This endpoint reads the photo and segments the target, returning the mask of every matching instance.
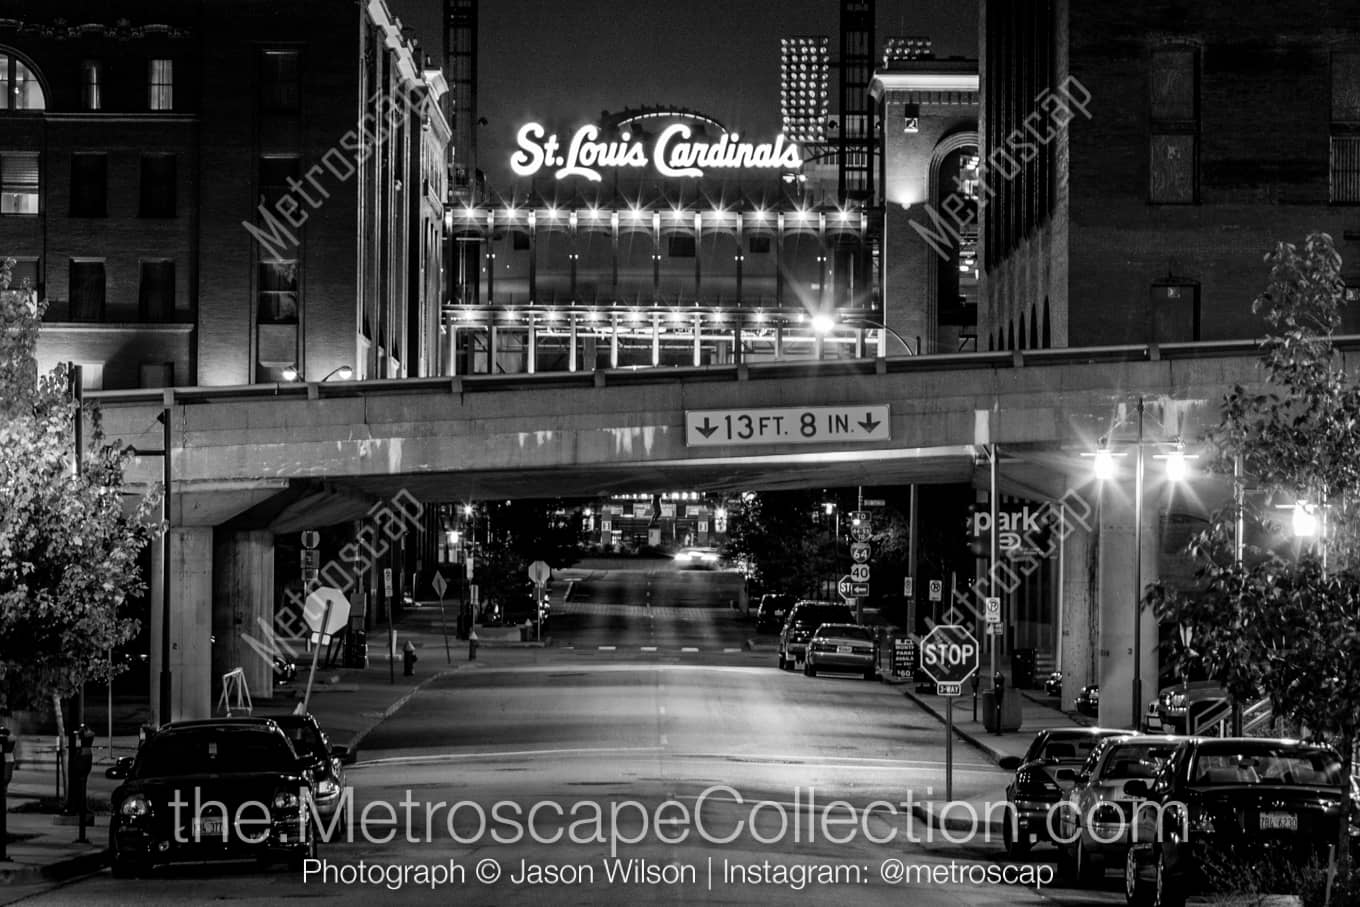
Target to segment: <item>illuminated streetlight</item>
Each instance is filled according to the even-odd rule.
[[[1301,538],[1314,538],[1318,533],[1318,519],[1313,507],[1303,502],[1294,503],[1292,510],[1291,527],[1294,535]]]

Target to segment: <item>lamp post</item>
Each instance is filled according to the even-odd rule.
[[[334,377],[343,381],[352,379],[353,373],[353,367],[347,364],[333,369],[317,383],[324,383]],[[306,381],[304,375],[296,365],[289,365],[283,369],[283,378],[288,382]]]
[[[883,331],[895,338],[903,347],[908,355],[915,355],[919,354],[920,342],[918,337],[914,350],[911,343],[894,329],[881,322],[856,316],[852,321],[846,321],[847,326],[863,329],[866,328]],[[811,327],[818,338],[823,338],[829,335],[840,323],[835,316],[825,313],[819,313],[811,318]],[[880,346],[880,357],[884,354]]]
[[[838,579],[835,574],[839,564],[839,508],[835,502],[825,502],[823,506],[825,515],[829,518],[834,517],[833,540],[833,558],[832,575],[830,581],[832,588],[826,597],[830,600],[834,600],[836,595],[835,584]]]

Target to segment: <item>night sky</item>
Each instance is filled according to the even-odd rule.
[[[479,163],[493,186],[507,186],[511,178],[507,163],[519,125],[535,119],[552,131],[567,133],[607,111],[660,104],[698,109],[754,141],[773,136],[779,129],[779,37],[801,35],[829,35],[836,55],[839,0],[684,0],[677,2],[598,0],[485,0],[479,6],[479,115],[488,121],[479,134]],[[896,35],[924,35],[933,38],[937,56],[977,56],[977,0],[879,0],[876,44]],[[390,0],[395,10],[418,34],[428,54],[440,46],[440,2],[436,0]]]

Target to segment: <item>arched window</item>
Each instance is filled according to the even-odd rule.
[[[1029,328],[1029,347],[1032,349],[1040,348],[1038,330],[1038,321],[1031,309]]]
[[[26,110],[31,111],[41,111],[46,109],[44,91],[36,70],[15,52],[6,48],[0,47],[0,111]]]

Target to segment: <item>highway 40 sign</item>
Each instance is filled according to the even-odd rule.
[[[939,686],[952,686],[961,684],[974,674],[978,668],[979,648],[977,641],[967,629],[960,625],[939,625],[932,629],[924,638],[921,645],[921,669]]]

